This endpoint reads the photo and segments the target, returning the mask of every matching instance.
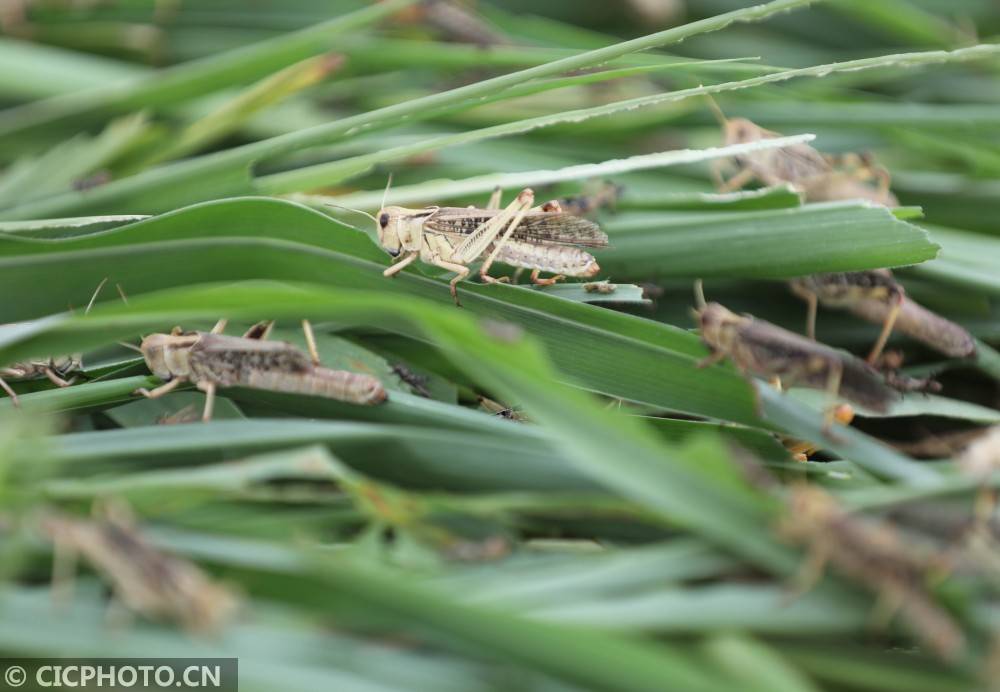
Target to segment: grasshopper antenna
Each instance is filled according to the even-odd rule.
[[[327,203],[327,206],[363,215],[371,219],[374,223],[378,224],[377,219],[372,215],[364,211],[352,208],[331,203]]]
[[[709,104],[709,106],[721,127],[725,129],[728,125],[729,121],[715,99],[711,95],[706,93],[705,96]]]
[[[127,342],[119,341],[117,342],[119,345],[142,354],[143,352],[141,348],[135,345]]]
[[[84,315],[88,314],[95,302],[101,290],[108,281],[108,277],[105,277],[98,285],[89,301],[85,310]]]
[[[702,279],[695,279],[694,288],[695,300],[697,308],[699,311],[705,308],[707,304],[705,297]]]
[[[385,206],[390,188],[392,183],[393,174],[390,172],[384,192],[380,208],[385,208]]]

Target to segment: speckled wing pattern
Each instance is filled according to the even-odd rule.
[[[277,341],[267,341],[204,333],[199,333],[200,339],[191,349],[190,361],[192,370],[202,379],[213,381],[222,386],[234,386],[248,382],[251,373],[257,371],[296,373],[306,372],[312,367],[308,356],[289,343]]]
[[[608,236],[593,222],[564,212],[529,212],[511,236],[513,240],[537,244],[574,245],[584,247],[604,247],[608,245]],[[431,216],[425,224],[425,230],[457,236],[468,236],[482,224],[500,212],[492,210],[444,207]]]

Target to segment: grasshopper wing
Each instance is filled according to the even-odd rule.
[[[593,222],[565,212],[538,212],[528,212],[511,236],[512,240],[541,244],[573,245],[587,247],[605,247],[609,245],[607,235]],[[462,236],[469,236],[498,215],[497,211],[463,208],[441,208],[426,224],[426,229],[433,232]]]

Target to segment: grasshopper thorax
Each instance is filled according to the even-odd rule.
[[[425,209],[418,210],[395,206],[389,206],[381,209],[376,217],[377,232],[380,245],[391,257],[396,257],[402,252],[414,252],[420,250],[422,240],[423,224],[434,211]]]
[[[178,336],[156,333],[145,337],[140,344],[140,348],[147,365],[153,374],[163,380],[167,380],[177,377],[185,377],[191,374],[188,356],[189,349],[198,341],[198,336]]]

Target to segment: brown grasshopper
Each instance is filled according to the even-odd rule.
[[[194,632],[206,633],[218,630],[234,616],[240,604],[237,596],[226,587],[216,582],[190,561],[164,553],[156,548],[135,528],[131,513],[125,505],[104,503],[94,520],[84,520],[56,514],[48,514],[41,520],[41,527],[54,543],[53,591],[58,600],[66,601],[71,588],[76,556],[81,555],[110,583],[117,599],[131,611],[154,620],[173,621]]]
[[[47,359],[23,361],[4,367],[0,367],[0,388],[11,398],[11,402],[15,407],[19,407],[20,403],[16,394],[4,378],[15,380],[27,380],[45,377],[58,387],[68,387],[76,381],[76,375],[83,367],[81,354],[74,354],[65,356],[51,357]],[[84,314],[88,314],[108,279],[106,278],[100,282],[87,305]]]
[[[226,321],[222,320],[209,332],[183,333],[178,327],[170,334],[153,334],[144,338],[139,348],[150,371],[167,382],[154,390],[138,389],[135,393],[152,399],[163,396],[185,382],[191,382],[207,395],[202,420],[211,420],[215,394],[218,387],[241,386],[265,390],[326,397],[363,405],[375,405],[387,399],[386,391],[378,379],[369,375],[321,367],[311,327],[307,320],[302,323],[309,349],[308,356],[289,343],[265,340],[271,327],[256,325],[243,337],[230,337],[222,334]]]
[[[482,281],[492,283],[507,281],[507,277],[495,278],[487,274],[494,261],[532,270],[531,281],[539,285],[550,285],[567,276],[590,278],[601,270],[593,256],[580,248],[608,246],[607,236],[596,224],[550,206],[550,212],[534,207],[534,192],[524,189],[509,206],[500,211],[500,190],[496,189],[487,208],[434,207],[411,209],[395,206],[383,206],[375,219],[379,243],[392,257],[401,259],[384,271],[384,276],[391,277],[419,258],[421,261],[457,273],[450,283],[451,296],[459,306],[456,284],[471,274],[468,265],[486,256],[478,272]],[[551,278],[538,278],[543,270],[557,275]]]
[[[934,600],[926,585],[931,575],[945,566],[940,556],[922,554],[910,546],[888,524],[871,522],[853,516],[837,502],[836,498],[820,488],[802,483],[792,487],[787,509],[777,528],[780,536],[791,543],[809,547],[809,557],[797,579],[796,593],[804,593],[818,580],[828,562],[840,573],[878,595],[881,615],[890,616],[897,611],[913,632],[942,659],[953,661],[965,648],[965,637],[951,615]]]
[[[903,288],[888,269],[867,271],[822,274],[798,278],[790,282],[791,291],[808,302],[807,332],[811,338],[815,338],[815,323],[817,304],[847,310],[869,321],[882,325],[882,330],[867,359],[870,364],[876,362],[894,328],[951,357],[968,357],[975,353],[975,341],[964,328],[937,315],[907,297]]]
[[[768,377],[780,387],[782,382],[826,390],[832,399],[840,396],[877,412],[886,412],[892,402],[898,399],[898,393],[887,386],[877,372],[865,362],[772,324],[748,315],[736,315],[718,303],[705,303],[699,284],[698,309],[694,312],[701,328],[701,338],[713,352],[697,365],[704,368],[729,357],[742,372]],[[831,407],[826,414],[823,427],[828,431],[835,418],[836,407]]]
[[[789,183],[810,201],[824,201],[854,199],[862,199],[886,206],[898,206],[898,201],[890,190],[890,175],[867,153],[859,154],[825,155],[807,144],[801,143],[792,146],[744,154],[730,159],[740,170],[727,181],[722,178],[722,167],[727,164],[723,159],[712,163],[712,174],[720,191],[727,192],[739,189],[755,179],[767,186]],[[762,128],[746,118],[727,119],[713,99],[709,98],[710,105],[723,130],[725,145],[731,145],[781,137],[782,134]],[[869,185],[871,181],[876,181],[876,188]]]

